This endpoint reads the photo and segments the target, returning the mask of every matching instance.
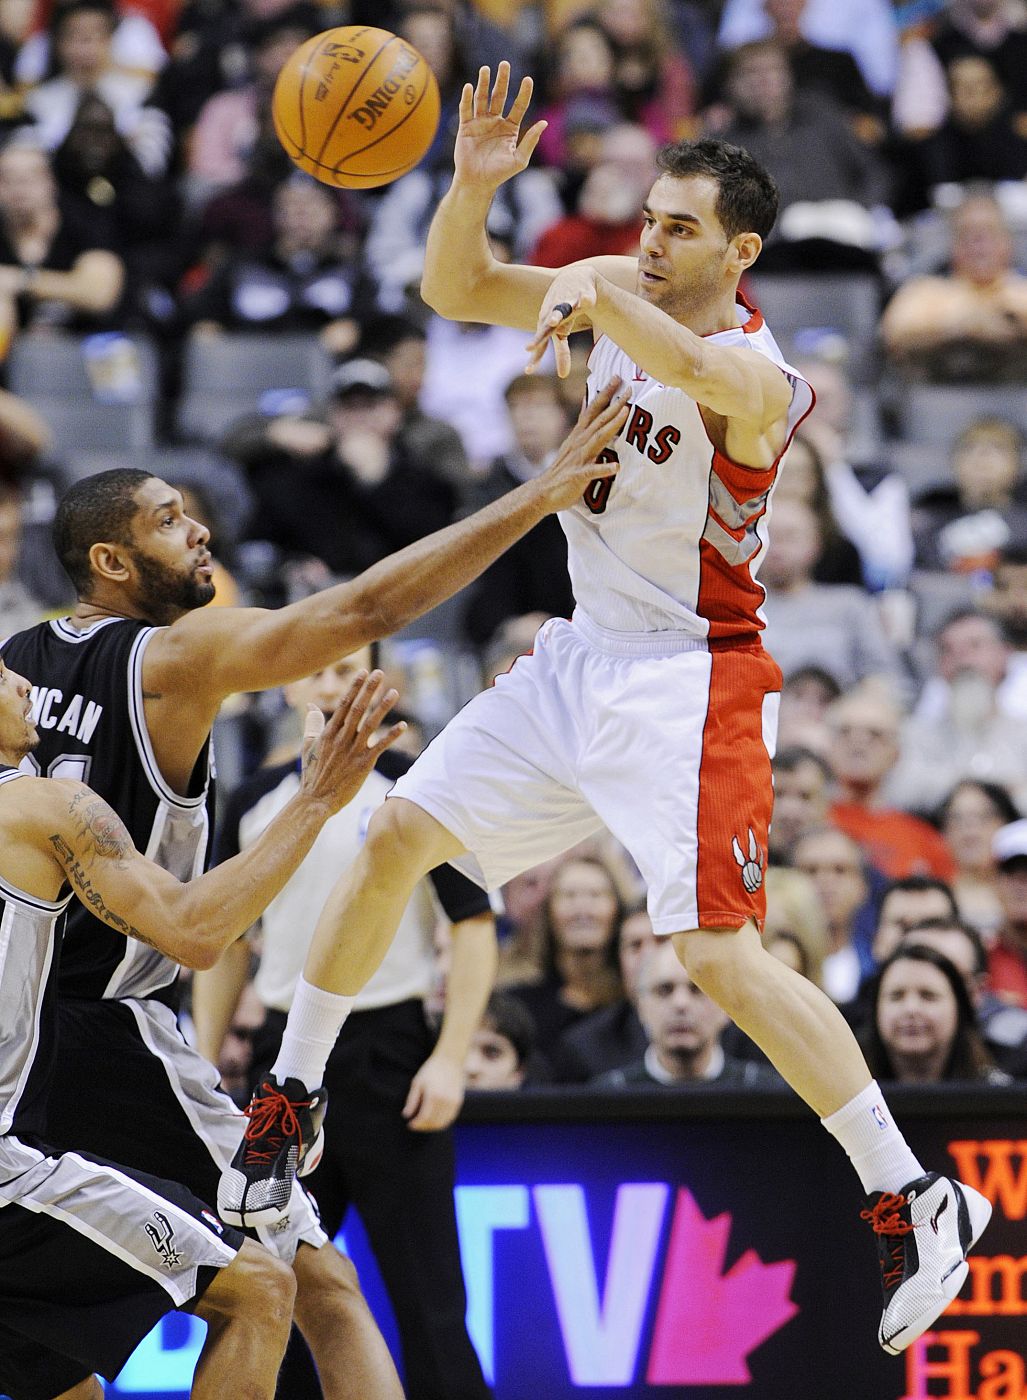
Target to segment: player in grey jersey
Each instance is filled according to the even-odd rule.
[[[51,1150],[42,1137],[55,1019],[52,993],[65,909],[73,895],[119,934],[146,942],[191,967],[208,967],[250,926],[302,862],[324,822],[350,800],[402,725],[378,732],[397,692],[382,693],[381,673],[358,673],[343,705],[318,738],[319,712],[310,728],[300,789],[254,846],[187,885],[139,854],[115,811],[81,782],[29,776],[16,767],[38,744],[27,680],[0,663],[0,1207],[0,1391],[16,1400],[95,1400],[102,1394],[95,1371],[113,1379],[137,1344],[164,1313],[182,1307],[209,1323],[191,1394],[199,1400],[271,1400],[289,1329],[296,1281],[285,1263],[221,1223],[194,1195],[176,1184],[73,1150]]]

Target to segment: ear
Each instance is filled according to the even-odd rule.
[[[89,549],[89,558],[93,573],[100,579],[122,582],[127,581],[131,575],[131,569],[121,546],[109,543],[96,543]]]
[[[740,275],[756,261],[762,249],[762,238],[756,232],[747,232],[738,235],[732,240],[733,256],[733,262]]]

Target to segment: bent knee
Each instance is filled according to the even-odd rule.
[[[297,1283],[297,1309],[316,1300],[318,1306],[330,1305],[333,1299],[349,1302],[353,1297],[363,1297],[357,1271],[351,1259],[329,1243],[318,1248],[304,1243],[299,1246],[293,1267]]]
[[[746,985],[746,969],[763,950],[755,925],[749,923],[738,929],[699,929],[673,935],[674,946],[680,960],[693,983],[722,1006],[744,992]]]
[[[462,845],[442,824],[414,802],[398,796],[385,801],[374,813],[369,824],[364,849],[371,862],[387,862],[393,872],[398,865],[417,872],[418,876],[462,851]]]
[[[259,1244],[246,1239],[231,1264],[220,1272],[205,1293],[197,1312],[202,1316],[212,1312],[228,1318],[259,1315],[267,1321],[287,1325],[291,1319],[296,1293],[296,1280],[290,1267]]]

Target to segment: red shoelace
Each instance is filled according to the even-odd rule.
[[[243,1136],[249,1144],[246,1155],[247,1162],[258,1162],[271,1163],[280,1149],[283,1139],[294,1136],[299,1139],[299,1149],[302,1153],[302,1135],[295,1109],[309,1106],[309,1100],[295,1105],[283,1092],[271,1090],[252,1100],[243,1111],[249,1120]],[[253,1145],[255,1139],[263,1139],[273,1134],[266,1148]]]
[[[890,1268],[885,1268],[882,1260],[884,1283],[889,1286],[900,1281],[904,1264],[904,1252],[900,1240],[916,1228],[913,1224],[903,1219],[899,1212],[907,1203],[905,1196],[900,1194],[883,1193],[871,1209],[862,1211],[860,1218],[869,1222],[876,1235],[893,1236],[888,1245],[891,1262]]]

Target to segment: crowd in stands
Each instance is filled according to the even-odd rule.
[[[709,134],[745,146],[767,166],[781,190],[781,218],[744,287],[819,398],[784,459],[765,565],[767,644],[784,671],[767,884],[767,943],[836,999],[859,1032],[877,1076],[911,1083],[1027,1076],[1027,137],[1027,0],[348,0],[0,0],[0,378],[0,634],[28,625],[70,601],[44,538],[62,487],[107,465],[143,465],[187,490],[213,532],[221,602],[277,605],[358,571],[540,472],[561,442],[581,400],[589,346],[572,337],[572,373],[526,376],[523,332],[443,321],[418,296],[426,229],[449,180],[460,86],[502,57],[537,80],[533,112],[549,121],[530,169],[499,191],[487,227],[496,256],[552,266],[595,254],[632,254],[659,144]],[[673,1088],[700,1081],[780,1088],[773,1071],[653,938],[637,873],[611,837],[515,880],[503,893],[500,979],[467,1066],[471,1087],[508,1089],[535,1083]],[[282,61],[304,38],[340,22],[377,24],[406,36],[432,64],[443,99],[438,137],[417,169],[380,191],[331,190],[295,170],[273,134],[270,93]],[[549,518],[452,603],[382,646],[417,751],[471,695],[529,645],[537,622],[572,609],[562,531]],[[231,790],[294,740],[292,712],[276,697],[235,697],[216,729],[222,785]],[[226,1086],[248,1099],[246,1050],[264,1009],[248,987],[221,1053]],[[79,379],[46,368],[70,345]]]

